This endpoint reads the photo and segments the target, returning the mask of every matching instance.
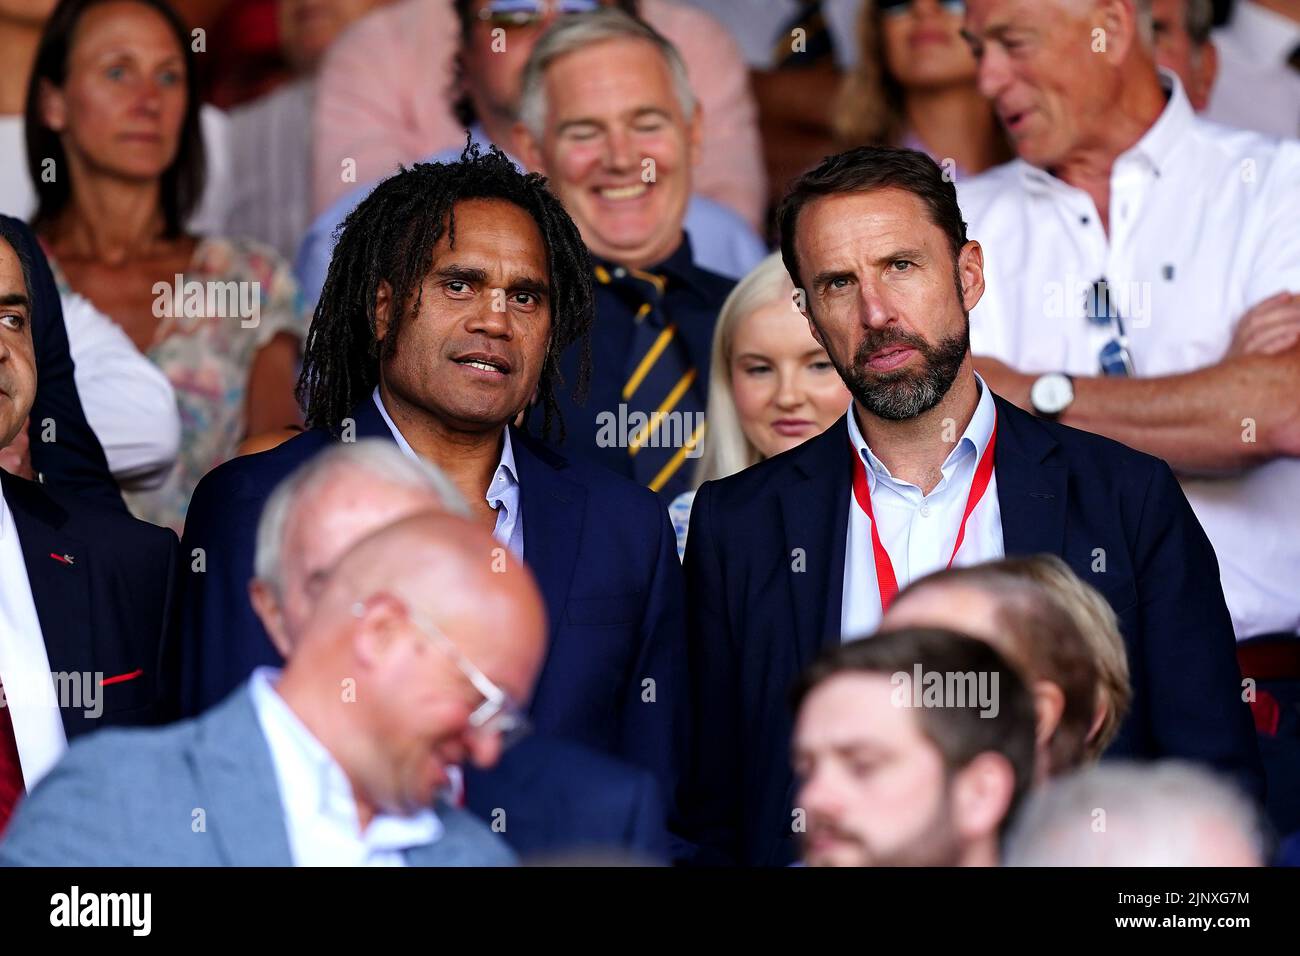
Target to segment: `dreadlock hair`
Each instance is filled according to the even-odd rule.
[[[564,383],[559,364],[562,353],[580,341],[578,379],[571,389],[575,401],[584,402],[590,374],[590,330],[594,315],[593,266],[578,229],[539,173],[522,174],[507,156],[493,145],[485,154],[467,136],[467,146],[457,163],[418,163],[381,182],[340,224],[330,265],[308,334],[296,395],[309,427],[321,427],[338,436],[344,418],[378,383],[380,360],[392,354],[405,317],[419,313],[422,284],[432,264],[433,249],[445,232],[455,246],[455,204],[472,199],[501,199],[520,207],[536,221],[547,249],[550,289],[551,332],[537,388],[537,401],[544,409],[542,436],[549,438],[553,423],[559,420],[560,440],[565,436],[555,389]],[[382,347],[376,336],[376,294],[382,281],[392,288],[393,315]]]

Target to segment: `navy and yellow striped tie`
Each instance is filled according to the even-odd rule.
[[[705,429],[704,402],[697,372],[687,354],[676,325],[665,313],[663,298],[667,283],[667,277],[638,269],[595,267],[595,280],[608,287],[633,310],[633,333],[620,398],[627,407],[629,418],[639,411],[645,420],[630,431],[626,443],[636,480],[669,499],[690,488],[691,468]]]

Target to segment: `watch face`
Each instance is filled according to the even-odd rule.
[[[1030,401],[1039,413],[1051,415],[1058,414],[1068,406],[1073,399],[1073,385],[1064,374],[1047,374],[1038,378],[1031,388]]]

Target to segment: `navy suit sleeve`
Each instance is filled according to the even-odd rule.
[[[6,217],[7,221],[19,231],[24,253],[31,265],[32,330],[38,380],[28,431],[33,468],[50,488],[100,502],[121,512],[127,510],[110,471],[103,449],[86,419],[76,387],[72,360],[57,287],[47,261],[29,228],[19,221]],[[44,441],[52,425],[54,440]]]
[[[685,556],[689,660],[692,689],[692,720],[695,728],[693,757],[685,797],[687,832],[698,848],[694,862],[701,864],[726,864],[740,861],[741,811],[741,751],[739,661],[727,606],[727,596],[713,528],[711,487],[707,483],[699,489],[693,503]]]
[[[1231,620],[1222,591],[1216,555],[1167,463],[1158,462],[1147,490],[1137,534],[1136,562],[1143,669],[1151,702],[1151,733],[1158,754],[1201,762],[1235,778],[1246,792],[1262,799],[1264,780],[1253,722],[1243,694]]]
[[[670,828],[679,833],[678,796],[690,745],[689,716],[689,679],[687,670],[684,597],[681,566],[676,554],[676,539],[666,512],[656,497],[649,505],[653,518],[647,523],[657,538],[654,570],[638,637],[638,651],[628,688],[629,699],[624,712],[620,753],[631,762],[654,771],[668,800]]]
[[[254,475],[232,472],[230,463],[204,477],[196,488],[189,507],[181,547],[183,565],[178,666],[179,709],[181,717],[195,716],[226,697],[260,664],[278,664],[281,659],[252,608],[247,588],[252,577],[257,524],[263,502],[262,496],[248,486],[257,484]]]

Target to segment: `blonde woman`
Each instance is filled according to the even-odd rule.
[[[734,474],[766,458],[784,452],[821,433],[846,413],[851,397],[823,348],[813,339],[806,320],[793,304],[794,288],[778,252],[768,256],[737,284],[724,303],[714,330],[707,414],[708,428],[696,477],[696,489],[705,482]],[[679,558],[684,551],[694,490],[678,496],[669,507],[677,537]]]
[[[976,61],[960,32],[965,4],[959,0],[863,0],[860,14],[858,66],[845,79],[836,104],[833,123],[836,137],[843,146],[872,145],[904,146],[925,152],[941,163],[950,161],[952,175],[975,174],[1012,158],[1012,153],[998,125],[992,105],[981,95],[976,82]]]

